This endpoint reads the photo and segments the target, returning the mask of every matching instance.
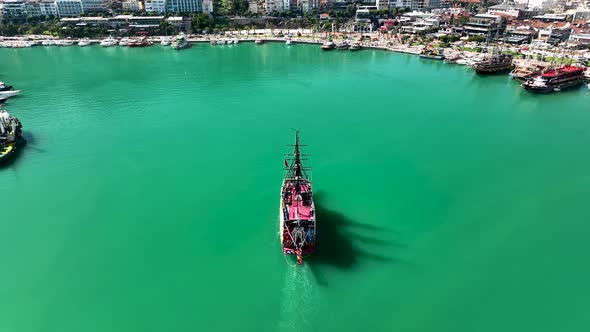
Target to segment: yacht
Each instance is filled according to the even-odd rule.
[[[130,47],[142,47],[151,46],[153,43],[145,36],[138,39],[129,40],[127,43],[127,46]]]
[[[8,85],[1,81],[0,82],[0,91],[6,91],[11,90],[14,88],[10,85]]]
[[[187,40],[184,34],[185,33],[181,33],[175,37],[170,46],[176,50],[179,50],[184,49],[190,47],[190,45]]]
[[[336,49],[341,50],[348,50],[350,47],[350,43],[349,45],[348,41],[343,41],[343,42],[337,45],[336,48]]]
[[[90,45],[90,40],[88,38],[85,38],[81,39],[78,43],[78,45],[84,47],[82,46],[86,46]]]
[[[354,42],[349,48],[350,51],[356,51],[361,49],[362,47],[359,42]]]
[[[59,40],[61,41],[57,41],[56,40],[55,45],[60,46],[69,46],[73,45],[73,41],[69,40]]]
[[[329,41],[328,41],[324,43],[323,43],[320,48],[325,51],[332,50],[335,48],[335,44],[333,42]]]
[[[8,90],[6,91],[0,91],[0,99],[4,99],[18,95],[21,91],[22,90]]]
[[[220,39],[216,41],[216,44],[219,45],[224,45],[226,44],[225,40],[221,39]]]
[[[291,39],[287,39],[285,43],[286,43],[287,46],[293,45],[293,43]]]
[[[419,56],[422,58],[428,59],[439,60],[445,60],[444,51],[441,47],[437,49],[426,49],[421,52]]]
[[[169,46],[171,43],[171,38],[167,37],[163,37],[165,38],[162,38],[160,42],[162,46]]]
[[[264,42],[264,40],[262,39],[256,39],[255,42],[255,44],[263,44]]]
[[[238,38],[234,38],[233,40],[233,44],[238,44],[239,43],[239,39]]]
[[[44,40],[41,45],[44,46],[51,46],[56,45],[56,42],[53,40]]]
[[[129,38],[125,37],[126,38],[122,38],[119,42],[119,46],[128,46],[129,40]]]
[[[108,47],[118,45],[118,40],[112,37],[108,37],[108,38],[101,41],[100,45],[104,47]]]

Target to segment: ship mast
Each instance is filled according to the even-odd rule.
[[[295,130],[295,143],[288,146],[294,146],[293,153],[288,155],[289,159],[285,159],[291,161],[290,165],[286,164],[288,173],[287,172],[287,176],[292,179],[298,181],[308,177],[305,171],[311,169],[308,167],[304,167],[301,162],[307,159],[308,154],[301,154],[299,148],[306,145],[299,143],[299,130]]]
[[[299,146],[299,132],[300,131],[296,130],[296,135],[294,148],[293,157],[294,157],[293,164],[293,174],[296,179],[302,178],[301,177],[302,169],[301,164]]]

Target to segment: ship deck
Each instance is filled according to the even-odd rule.
[[[313,202],[311,198],[311,194],[309,186],[306,184],[300,184],[299,193],[297,194],[296,188],[290,185],[288,185],[286,189],[287,201],[286,203],[287,215],[288,220],[313,220],[314,216],[313,207]]]

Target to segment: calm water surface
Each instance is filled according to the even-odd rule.
[[[317,46],[275,44],[220,46],[199,45],[180,53],[157,46],[143,49],[89,47],[0,49],[0,78],[24,91],[21,97],[11,99],[5,107],[22,120],[29,143],[13,163],[0,168],[1,215],[0,220],[0,330],[21,332],[140,331],[425,331],[429,332],[582,331],[590,330],[590,263],[588,259],[590,228],[590,93],[583,88],[546,96],[529,95],[505,76],[479,77],[466,68],[404,55],[375,51],[322,53]],[[304,267],[295,269],[281,256],[277,235],[278,204],[283,156],[293,138],[292,128],[300,128],[312,160],[318,210],[318,252]]]

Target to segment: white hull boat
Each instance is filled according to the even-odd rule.
[[[118,45],[118,41],[116,39],[112,38],[108,38],[104,40],[99,44],[104,47],[108,47]]]
[[[21,91],[22,90],[11,90],[7,91],[0,91],[0,99],[3,99],[11,97],[18,95]]]

